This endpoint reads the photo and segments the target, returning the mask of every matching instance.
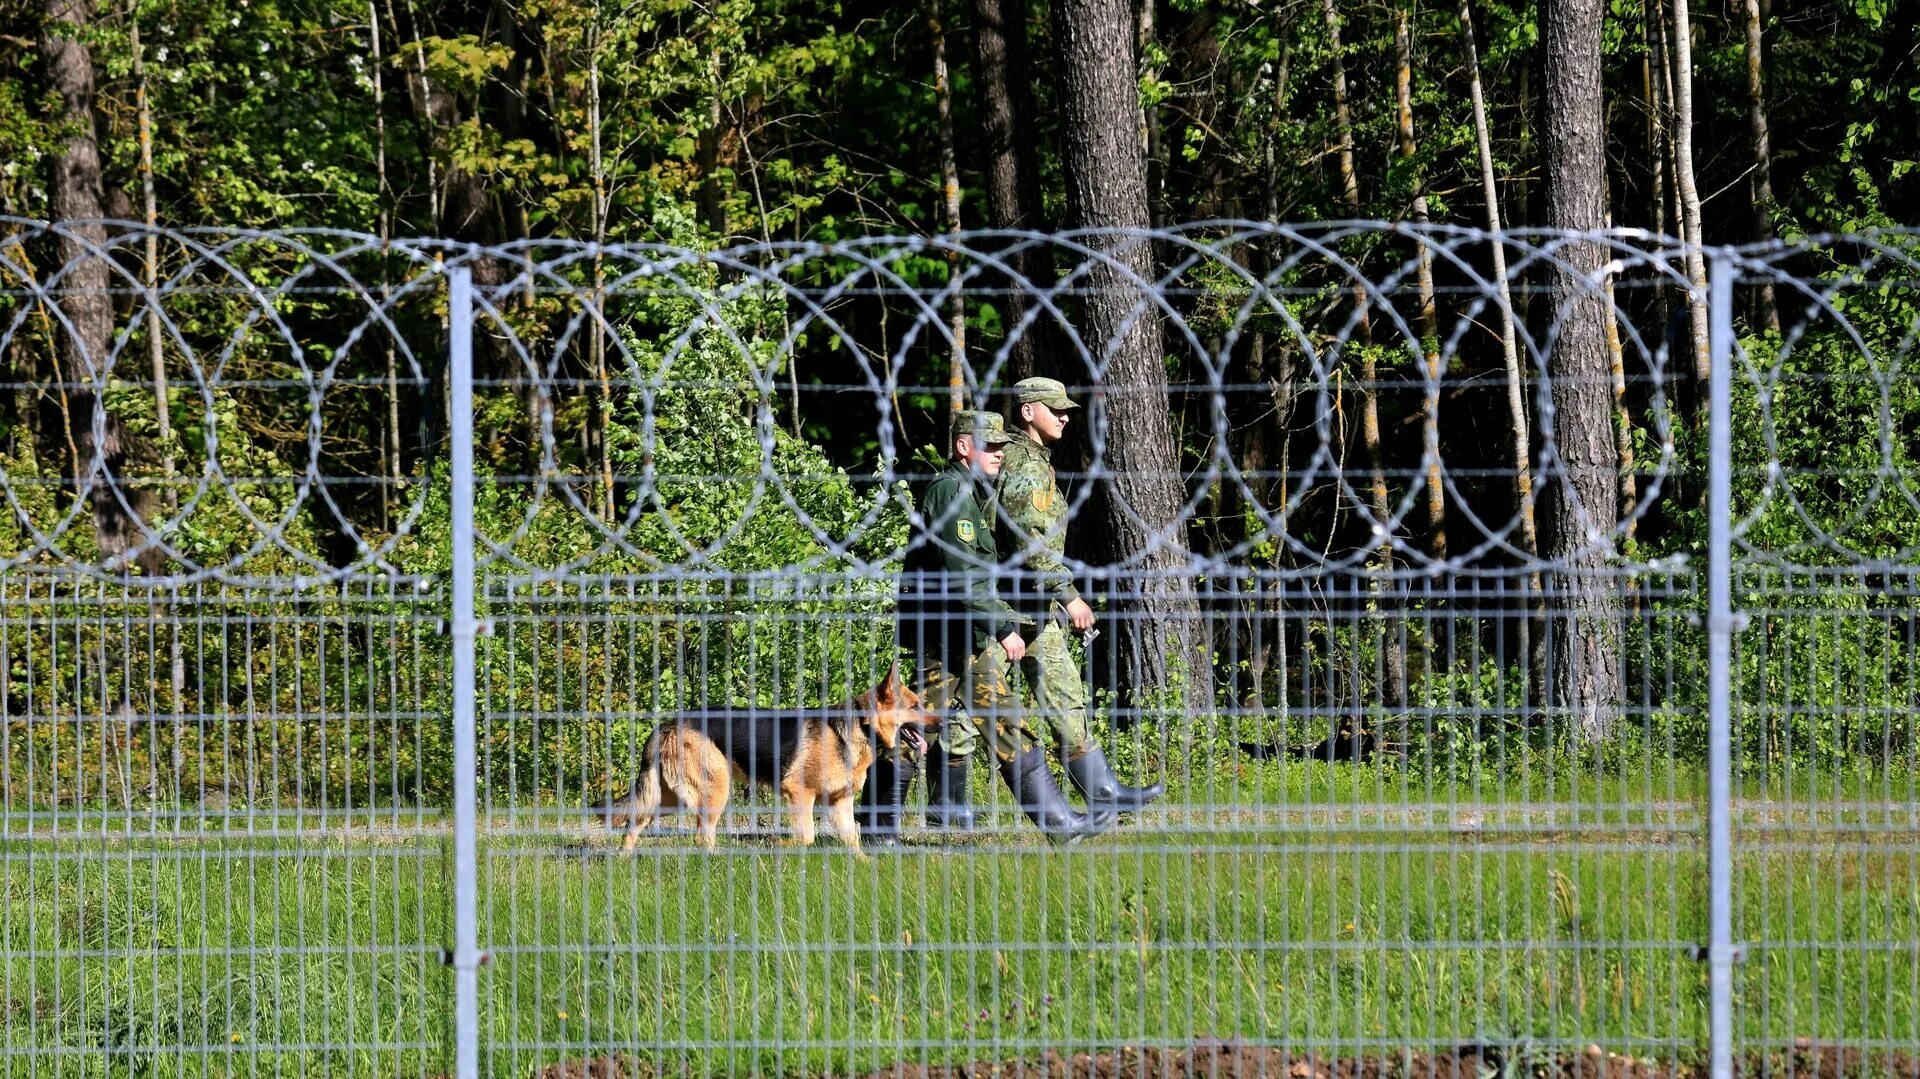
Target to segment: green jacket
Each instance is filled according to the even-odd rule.
[[[899,607],[901,642],[921,656],[933,651],[955,653],[963,642],[975,654],[1013,632],[1020,623],[1032,620],[1019,616],[1000,593],[1000,558],[994,530],[994,510],[990,495],[964,465],[954,464],[936,476],[920,498],[921,529],[934,529],[934,534],[922,534],[904,558]]]
[[[1048,447],[1020,432],[1010,431],[1013,440],[1007,445],[998,483],[999,518],[1009,558],[1019,559],[1031,578],[1021,582],[1019,607],[1044,612],[1055,603],[1062,605],[1081,598],[1064,558],[1068,504],[1059,487]]]

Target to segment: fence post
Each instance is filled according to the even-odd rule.
[[[1730,776],[1731,744],[1730,671],[1733,635],[1738,626],[1732,610],[1731,583],[1732,525],[1731,482],[1732,296],[1737,267],[1724,253],[1712,258],[1709,289],[1710,349],[1708,432],[1708,709],[1709,733],[1708,824],[1710,905],[1709,913],[1710,1079],[1731,1079],[1733,1073],[1732,1006],[1734,949],[1732,936],[1731,793]]]
[[[481,961],[477,938],[477,838],[475,597],[472,346],[473,300],[470,268],[459,264],[448,269],[451,486],[451,603],[454,799],[454,973],[455,1079],[478,1079],[478,971]]]

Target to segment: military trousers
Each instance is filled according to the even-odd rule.
[[[1049,729],[1061,761],[1076,760],[1094,748],[1089,722],[1086,688],[1080,667],[1070,648],[1065,626],[1056,618],[1048,618],[1030,644],[1020,666],[1033,701],[1032,716],[1036,725]]]
[[[1012,664],[1004,646],[997,641],[972,656],[923,656],[918,659],[916,680],[924,709],[941,717],[941,727],[935,738],[951,757],[965,757],[976,753],[984,743],[999,760],[1011,760],[1039,743],[1027,725],[1027,714],[1010,683]]]
[[[1085,685],[1062,623],[1049,619],[1029,643],[1026,655],[1019,666],[1034,703],[1029,708],[1009,683],[1013,665],[999,641],[976,655],[944,660],[937,656],[919,660],[917,682],[925,708],[943,717],[939,740],[950,756],[967,756],[985,743],[999,759],[1007,760],[1041,743],[1048,734],[1062,762],[1077,759],[1095,747],[1090,728]]]

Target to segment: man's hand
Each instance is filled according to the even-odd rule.
[[[1072,626],[1075,630],[1084,632],[1093,626],[1096,617],[1093,610],[1082,598],[1076,598],[1067,604],[1065,610]]]
[[[999,642],[1010,660],[1016,662],[1021,661],[1026,655],[1026,643],[1017,629],[1008,635]]]

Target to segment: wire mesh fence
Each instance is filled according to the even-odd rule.
[[[1436,227],[1207,223],[1156,232],[865,238],[708,251],[539,241],[493,249],[332,233],[165,232],[10,221],[0,239],[1,403],[0,670],[5,670],[0,1049],[8,1074],[868,1074],[1028,1065],[1058,1074],[1477,1074],[1577,1067],[1595,1074],[1920,1074],[1920,807],[1913,728],[1919,528],[1914,237],[1890,233],[1703,254],[1641,234],[1488,234]]]

